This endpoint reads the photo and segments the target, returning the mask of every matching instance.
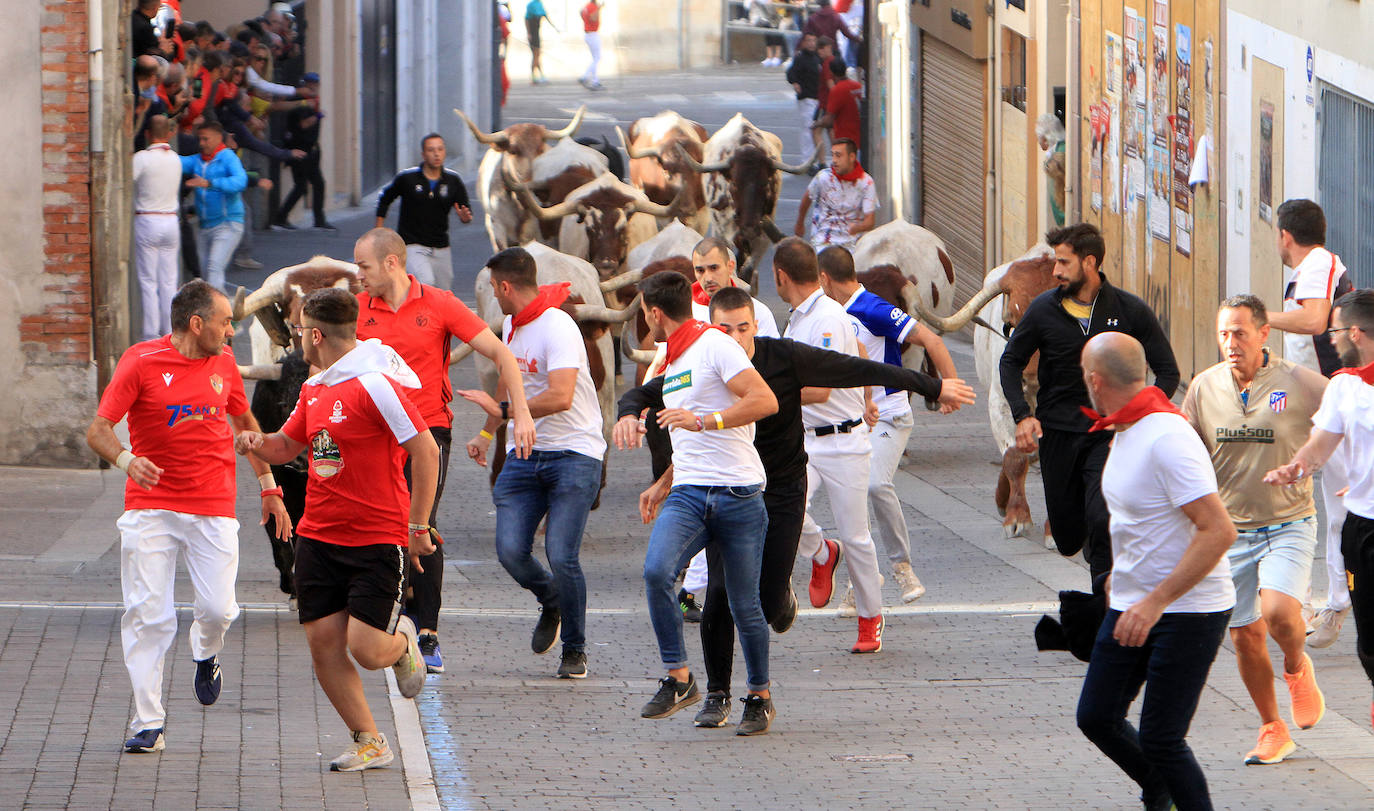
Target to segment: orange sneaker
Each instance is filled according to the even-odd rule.
[[[1295,724],[1301,729],[1308,729],[1314,726],[1322,719],[1325,709],[1324,697],[1317,684],[1313,664],[1309,656],[1304,652],[1302,669],[1296,674],[1283,673],[1290,693],[1291,713]]]
[[[823,539],[823,543],[828,550],[829,556],[826,563],[821,564],[812,559],[812,572],[809,587],[809,595],[812,606],[816,608],[823,608],[829,603],[833,596],[837,568],[842,557],[842,548],[838,542],[830,539]]]
[[[1279,763],[1295,750],[1296,746],[1291,737],[1285,724],[1281,719],[1262,725],[1255,748],[1245,755],[1245,765],[1270,765]]]
[[[881,651],[882,647],[882,636],[884,625],[884,618],[880,615],[872,618],[858,617],[858,638],[856,644],[851,648],[851,652],[856,654],[873,653]]]

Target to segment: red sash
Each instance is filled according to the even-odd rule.
[[[1088,431],[1094,432],[1106,429],[1114,425],[1133,423],[1151,414],[1161,412],[1183,414],[1170,401],[1160,389],[1154,386],[1148,386],[1139,391],[1124,407],[1109,415],[1103,416],[1088,407],[1080,407],[1083,414],[1095,421]]]
[[[560,307],[570,294],[570,282],[561,282],[551,285],[541,286],[538,293],[526,307],[512,317],[512,328],[506,338],[508,345],[513,338],[516,329],[532,322],[549,309]]]
[[[717,330],[723,333],[724,329],[693,319],[689,319],[667,338],[666,347],[665,367],[671,364],[691,347],[708,330]]]

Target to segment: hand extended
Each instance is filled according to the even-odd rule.
[[[642,445],[642,438],[647,430],[642,420],[649,409],[645,409],[643,414],[638,418],[632,415],[627,415],[619,419],[613,427],[612,437],[616,447],[622,450],[637,448]]]
[[[1294,484],[1310,473],[1301,462],[1297,460],[1268,471],[1263,477],[1263,481],[1268,484],[1278,486],[1285,486]]]
[[[941,406],[940,413],[945,414],[952,413],[964,405],[970,405],[976,403],[976,393],[964,380],[957,378],[946,378],[941,381],[941,391],[937,399]]]
[[[235,451],[240,455],[246,456],[251,452],[259,449],[263,446],[264,440],[264,434],[254,431],[241,431],[235,436],[234,445]]]

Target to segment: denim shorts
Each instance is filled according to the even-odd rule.
[[[1239,530],[1237,539],[1228,552],[1237,601],[1230,622],[1232,628],[1248,625],[1261,618],[1258,592],[1262,589],[1278,591],[1301,602],[1306,599],[1317,542],[1315,516],[1254,530]]]

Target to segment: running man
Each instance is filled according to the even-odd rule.
[[[1110,511],[1110,537],[1114,566],[1106,582],[1108,609],[1094,644],[1077,709],[1077,724],[1083,734],[1140,786],[1145,809],[1212,809],[1206,779],[1185,739],[1236,600],[1226,556],[1237,535],[1219,494],[1212,463],[1195,431],[1159,388],[1146,386],[1147,360],[1142,344],[1128,334],[1107,331],[1088,340],[1082,356],[1083,382],[1095,409],[1089,431],[1112,429],[1110,449],[1101,478],[1103,495]],[[1128,710],[1143,686],[1145,690],[1138,731],[1127,719]]]
[[[507,442],[507,455],[491,492],[496,509],[496,548],[499,560],[511,577],[538,599],[542,609],[530,645],[535,654],[547,653],[561,634],[563,646],[558,678],[586,678],[586,585],[580,562],[581,542],[589,512],[599,493],[605,452],[602,416],[591,374],[586,345],[576,321],[559,307],[569,296],[568,283],[538,287],[535,259],[521,247],[500,251],[488,261],[493,292],[505,317],[502,333],[522,373],[537,436],[531,451],[517,454],[514,439]],[[489,414],[484,428],[466,445],[469,457],[485,467],[488,448],[498,426],[509,418],[505,379],[498,386],[499,403],[484,391],[460,391],[459,395],[480,406]],[[547,516],[544,547],[552,573],[532,556],[536,528]]]
[[[389,205],[399,196],[401,203],[396,230],[406,244],[407,268],[420,282],[447,291],[451,290],[453,275],[449,233],[449,211],[454,210],[462,224],[471,223],[472,215],[466,187],[457,173],[445,167],[446,145],[442,135],[431,133],[421,139],[422,163],[401,172],[380,191],[377,204],[375,227],[384,227]]]
[[[805,191],[799,207],[794,233],[799,237],[805,237],[808,211],[811,224],[811,243],[817,252],[830,245],[852,247],[864,232],[874,229],[878,202],[875,183],[859,163],[857,143],[847,138],[839,138],[830,146],[831,163],[813,178]]]
[[[165,713],[162,701],[163,661],[177,634],[173,589],[178,555],[183,556],[193,584],[194,617],[188,642],[196,666],[194,693],[202,705],[214,705],[222,690],[222,674],[218,658],[228,628],[240,611],[234,594],[238,563],[238,523],[235,517],[235,465],[232,433],[258,430],[228,340],[232,336],[231,305],[223,293],[203,280],[193,280],[179,290],[170,303],[171,334],[134,345],[122,355],[87,433],[87,443],[101,458],[126,472],[125,511],[117,523],[121,537],[121,583],[125,610],[121,623],[122,650],[133,688],[134,713],[125,750],[134,753],[164,750]],[[291,524],[278,487],[272,485],[268,464],[256,459],[249,462],[264,484],[262,492],[262,524],[274,519],[280,538],[290,538]],[[113,429],[127,415],[131,447],[125,450]]]
[[[1243,294],[1223,301],[1217,317],[1218,340],[1224,360],[1195,376],[1183,403],[1184,414],[1199,433],[1215,467],[1224,504],[1239,534],[1228,555],[1237,600],[1229,626],[1241,675],[1260,714],[1261,726],[1256,746],[1244,756],[1247,764],[1275,764],[1297,748],[1279,712],[1266,636],[1272,636],[1282,651],[1292,719],[1300,729],[1312,728],[1322,717],[1325,703],[1306,652],[1302,602],[1307,596],[1316,543],[1316,511],[1310,479],[1284,489],[1265,486],[1254,474],[1284,464],[1306,442],[1326,381],[1319,373],[1272,356],[1264,345],[1270,333],[1266,309],[1258,297]]]
[[[912,568],[908,527],[893,481],[915,423],[907,392],[897,387],[884,387],[871,393],[878,419],[869,422],[871,455],[867,494],[877,523],[877,533],[887,553],[904,602],[909,603],[919,599],[926,590]],[[927,352],[941,378],[957,378],[957,372],[947,347],[939,336],[897,307],[871,292],[858,282],[850,250],[836,245],[825,248],[818,256],[820,287],[858,322],[858,338],[869,357],[900,368],[906,346],[919,346]],[[851,617],[856,609],[851,584],[840,604],[840,614]],[[941,406],[942,414],[957,410],[958,404]]]
[[[448,372],[451,345],[454,337],[471,345],[475,351],[492,361],[509,393],[513,443],[521,456],[528,454],[536,436],[515,356],[485,323],[450,292],[421,282],[407,272],[408,247],[395,231],[379,227],[364,234],[355,244],[354,256],[364,288],[358,295],[360,313],[358,339],[376,338],[393,348],[422,381],[420,389],[409,394],[440,450],[439,475],[428,523],[434,526],[444,489],[450,457],[453,389]],[[419,629],[421,648],[429,673],[443,673],[444,665],[437,630],[442,601],[443,548],[440,543],[432,554],[420,558],[422,569],[412,573],[408,580],[411,594],[404,609]],[[412,480],[409,461],[405,469],[407,483]]]
[[[414,623],[401,613],[408,550],[412,569],[420,569],[419,557],[433,552],[432,527],[427,523],[438,477],[439,453],[422,416],[402,390],[419,388],[420,380],[393,351],[376,341],[357,342],[358,300],[345,290],[329,288],[311,292],[304,301],[300,329],[305,360],[323,371],[305,381],[295,410],[280,431],[270,434],[242,432],[234,443],[238,452],[276,464],[287,462],[309,446],[309,472],[305,512],[298,529],[295,574],[300,616],[320,686],[349,729],[353,743],[329,764],[332,771],[358,771],[386,766],[394,756],[385,736],[378,730],[353,661],[370,671],[392,666],[401,695],[413,699],[425,685],[425,668]],[[413,488],[408,492],[403,471],[403,456],[413,463]]]

